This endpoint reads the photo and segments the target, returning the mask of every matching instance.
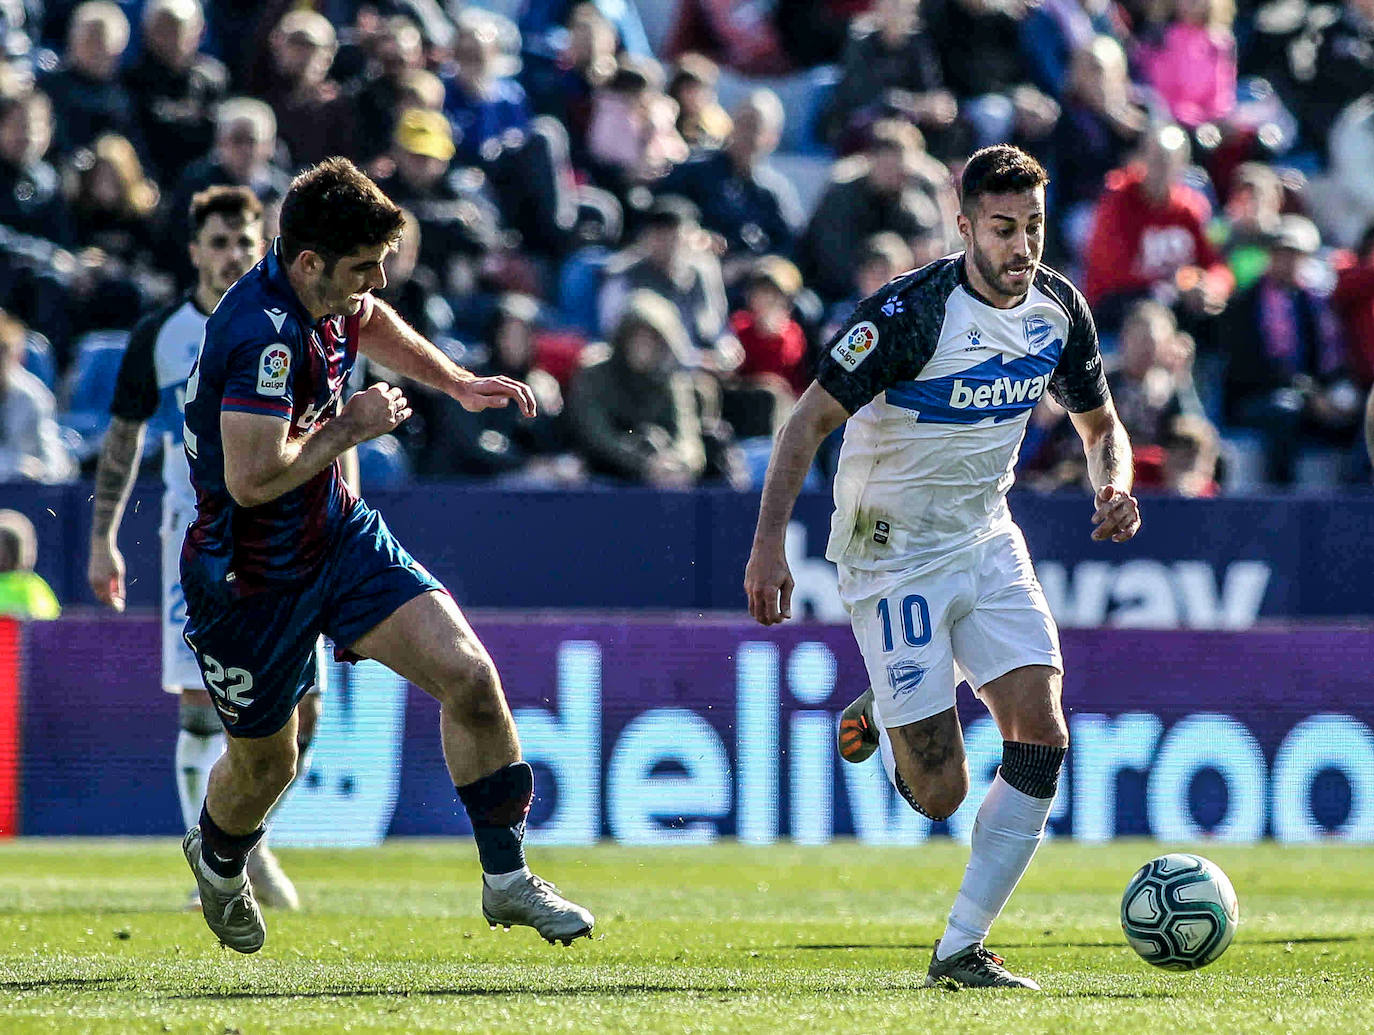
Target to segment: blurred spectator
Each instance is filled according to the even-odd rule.
[[[391,198],[414,214],[420,227],[419,267],[428,271],[431,284],[441,285],[445,293],[464,295],[475,291],[485,258],[497,249],[500,235],[499,216],[492,201],[483,195],[481,174],[469,169],[449,170],[455,151],[450,124],[440,112],[412,108],[403,114],[397,127],[391,157],[395,172],[378,178],[378,184]]]
[[[1051,187],[1059,214],[1057,229],[1071,258],[1078,262],[1086,248],[1097,203],[1104,189],[1107,173],[1124,165],[1140,142],[1147,125],[1148,113],[1132,96],[1133,88],[1128,78],[1126,56],[1119,43],[1109,36],[1096,36],[1073,54],[1068,88],[1064,93],[1062,114],[1054,129],[1052,151],[1057,160]]]
[[[357,156],[356,123],[352,98],[344,95],[338,84],[328,77],[338,47],[334,27],[323,15],[307,10],[293,10],[283,18],[270,37],[274,72],[262,96],[271,106],[277,119],[278,135],[288,150],[292,169],[299,170],[334,155]]]
[[[1126,37],[1127,31],[1120,10],[1109,0],[1046,0],[1032,6],[1021,22],[1020,35],[1022,54],[1033,84],[1049,95],[1062,101],[1072,84],[1071,64],[1079,52],[1092,46],[1096,38],[1103,37],[1117,41]]]
[[[130,141],[115,135],[104,135],[74,156],[71,172],[71,201],[77,236],[83,246],[77,257],[79,274],[75,279],[77,319],[76,331],[132,327],[145,308],[172,295],[170,279],[156,271],[155,214],[159,196],[156,186],[146,176]]]
[[[751,0],[681,0],[677,8],[677,16],[665,49],[665,56],[673,60],[688,52],[702,53],[721,65],[746,76],[780,75],[790,70],[790,63],[784,51],[768,5]]]
[[[1348,447],[1358,422],[1361,396],[1350,380],[1338,323],[1327,299],[1307,284],[1304,266],[1320,245],[1318,230],[1305,216],[1284,215],[1271,245],[1269,267],[1257,283],[1234,299],[1226,314],[1226,340],[1231,348],[1226,377],[1226,418],[1229,425],[1254,429],[1263,439],[1270,481],[1284,485],[1293,480],[1296,459],[1303,446]]]
[[[228,72],[221,62],[199,51],[204,29],[204,17],[198,0],[152,0],[143,13],[143,51],[124,74],[124,82],[134,104],[151,169],[160,181],[170,184],[179,172],[210,149],[214,135],[213,109],[228,93]]]
[[[130,24],[119,6],[106,0],[90,0],[76,8],[69,25],[66,50],[62,66],[42,81],[43,88],[52,101],[56,116],[54,142],[57,151],[65,155],[91,143],[102,133],[112,132],[127,137],[142,149],[142,138],[133,103],[118,75],[120,60],[129,42]]]
[[[781,102],[771,90],[761,89],[750,92],[732,114],[733,129],[723,150],[703,152],[673,169],[655,188],[661,192],[682,195],[698,206],[704,227],[724,237],[728,257],[755,257],[766,253],[789,254],[802,216],[796,191],[786,179],[768,164],[768,158],[776,149],[783,129],[784,114]]]
[[[453,124],[459,162],[466,165],[479,165],[491,160],[500,149],[509,145],[501,139],[509,132],[527,130],[532,117],[524,91],[512,77],[518,64],[502,52],[496,25],[486,13],[477,9],[468,9],[459,17],[452,66],[441,74],[446,90],[444,109]]]
[[[875,5],[875,0],[777,0],[772,6],[772,20],[783,51],[790,65],[796,69],[809,69],[819,65],[831,65],[840,61],[844,55],[851,22],[869,13]]]
[[[60,604],[48,583],[33,570],[36,563],[37,539],[34,527],[28,518],[15,510],[0,510],[0,615],[21,620],[52,620],[60,617]]]
[[[693,149],[713,149],[722,146],[731,133],[731,120],[719,102],[717,92],[719,70],[714,62],[700,54],[688,53],[678,59],[666,93],[679,106],[675,127],[685,142]]]
[[[1189,139],[1178,126],[1167,125],[1153,129],[1145,140],[1143,160],[1111,173],[1095,217],[1086,260],[1085,294],[1100,324],[1111,331],[1119,327],[1128,306],[1138,298],[1150,296],[1171,304],[1176,298],[1191,312],[1214,315],[1223,309],[1233,283],[1229,269],[1204,232],[1210,209],[1205,196],[1182,181],[1189,158]]]
[[[1163,444],[1175,419],[1185,414],[1205,419],[1204,410],[1192,381],[1193,348],[1190,338],[1180,333],[1172,312],[1157,302],[1145,299],[1131,307],[1122,328],[1120,348],[1108,376],[1113,401],[1134,447],[1157,447]]]
[[[67,286],[74,267],[72,256],[65,250],[75,243],[75,230],[57,172],[45,160],[53,129],[52,107],[44,94],[36,91],[15,97],[0,96],[0,305],[19,315],[48,337],[63,359],[70,345],[72,320]]]
[[[1364,388],[1374,384],[1374,222],[1366,230],[1351,259],[1338,270],[1331,302],[1341,321],[1352,371]]]
[[[1340,113],[1327,139],[1330,157],[1329,198],[1324,198],[1317,214],[1336,241],[1344,245],[1353,245],[1366,226],[1374,222],[1374,91],[1357,100]],[[1374,87],[1374,73],[1370,84]]]
[[[669,196],[657,200],[646,216],[636,245],[613,260],[606,270],[607,277],[599,298],[599,318],[602,329],[617,327],[629,298],[645,289],[665,299],[676,311],[691,349],[687,358],[690,364],[723,373],[736,368],[741,358],[738,344],[728,333],[725,291],[718,259],[706,247],[695,208],[685,199]]]
[[[793,302],[802,287],[802,277],[793,263],[779,256],[765,256],[757,261],[745,286],[746,307],[732,314],[730,326],[743,351],[744,360],[724,385],[722,402],[723,416],[740,439],[762,436],[772,437],[780,428],[795,400],[811,381],[806,363],[806,336],[792,313]]]
[[[600,183],[624,201],[633,187],[657,179],[688,156],[688,148],[675,128],[676,110],[672,101],[660,90],[658,65],[642,61],[622,62],[612,79],[595,92],[587,141],[589,169]]]
[[[875,233],[891,230],[907,242],[944,223],[937,195],[949,179],[945,169],[923,152],[919,131],[895,120],[885,120],[874,126],[872,142],[865,155],[837,164],[797,248],[797,260],[808,285],[829,303],[855,296],[859,254],[865,242]]]
[[[819,337],[827,343],[849,318],[853,311],[862,300],[876,293],[897,276],[922,264],[915,263],[911,250],[898,234],[890,232],[882,232],[869,236],[858,254],[854,296],[832,304],[826,315],[826,322]]]
[[[557,53],[564,25],[571,31],[573,21],[582,5],[578,0],[524,0],[518,22],[518,28],[526,51],[545,54]],[[651,50],[643,24],[635,4],[624,0],[591,0],[593,7],[613,26],[621,48],[630,54],[642,57],[650,56]]]
[[[1193,130],[1204,122],[1222,122],[1236,107],[1237,68],[1236,47],[1232,31],[1234,0],[1173,0],[1172,18],[1158,42],[1143,42],[1135,55],[1146,80],[1166,103],[1175,121]]]
[[[47,483],[68,482],[77,475],[76,464],[62,443],[60,432],[54,418],[54,400],[50,391],[21,364],[26,347],[26,329],[22,322],[0,311],[0,482],[31,481]]]
[[[1162,445],[1158,448],[1162,464],[1158,487],[1165,493],[1186,498],[1212,498],[1220,492],[1216,478],[1220,452],[1220,437],[1214,426],[1203,417],[1186,413],[1173,419],[1167,426]],[[1136,461],[1137,487],[1151,487],[1149,478],[1141,479],[1143,465],[1138,455]]]
[[[1054,101],[1032,85],[1020,46],[1020,22],[1032,4],[1027,0],[932,0],[926,12],[931,37],[941,57],[943,80],[958,101],[961,115],[972,131],[974,148],[1012,140],[1040,140],[1049,133],[1059,112]]]
[[[527,54],[520,77],[535,113],[554,117],[567,128],[573,165],[581,168],[585,160],[587,135],[591,124],[593,97],[596,91],[608,83],[617,70],[615,28],[590,0],[585,0],[573,8],[569,16],[566,41],[557,54],[548,56]]]
[[[664,488],[686,488],[696,483],[706,468],[706,444],[702,437],[696,388],[686,368],[692,361],[691,343],[672,304],[648,291],[638,290],[629,295],[610,341],[609,353],[592,359],[576,373],[569,387],[568,414],[573,437],[592,474]]]
[[[500,477],[503,482],[527,485],[569,485],[583,479],[581,461],[564,451],[562,390],[553,376],[536,365],[534,336],[539,304],[529,296],[505,295],[495,307],[484,351],[463,358],[464,365],[480,376],[509,376],[531,385],[539,410],[534,418],[524,418],[515,407],[494,408],[471,414],[445,395],[406,382],[407,397],[413,399],[428,428],[424,446],[415,457],[417,473],[424,477]]]
[[[1253,284],[1263,273],[1268,264],[1268,245],[1278,227],[1283,201],[1283,184],[1278,174],[1270,167],[1258,162],[1246,162],[1235,168],[1223,218],[1214,226],[1214,235],[1235,278],[1237,290],[1243,290]]]
[[[164,261],[174,266],[180,283],[189,283],[193,272],[186,257],[186,248],[190,238],[189,207],[193,195],[212,185],[248,186],[265,206],[284,197],[291,177],[275,163],[277,125],[272,109],[260,100],[240,96],[223,102],[216,111],[216,134],[214,148],[210,153],[185,169],[163,208]]]
[[[1344,0],[1339,17],[1323,31],[1311,67],[1311,77],[1304,89],[1304,102],[1300,107],[1304,128],[1310,140],[1319,146],[1327,138],[1329,128],[1343,109],[1369,91],[1374,81],[1374,0]]]
[[[372,57],[356,97],[357,128],[358,132],[357,152],[365,163],[389,150],[399,115],[408,105],[402,105],[402,92],[406,90],[409,74],[424,68],[423,42],[420,31],[408,18],[398,16],[388,19],[375,41]]]
[[[851,26],[849,42],[844,54],[842,75],[826,116],[824,137],[843,154],[858,149],[868,128],[879,118],[898,116],[910,120],[924,131],[936,152],[947,153],[937,143],[958,117],[958,103],[945,87],[938,52],[920,20],[920,0],[878,0],[872,19],[857,19]]]

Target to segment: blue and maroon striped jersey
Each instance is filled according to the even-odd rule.
[[[246,412],[291,422],[287,437],[298,438],[339,413],[344,387],[357,353],[359,317],[329,316],[316,322],[298,299],[281,261],[279,239],[265,258],[230,288],[208,320],[201,354],[187,384],[184,442],[197,501],[197,516],[187,533],[182,560],[215,567],[214,575],[236,584],[239,592],[300,579],[312,572],[325,558],[337,534],[358,501],[343,481],[337,461],[298,487],[258,507],[241,507],[226,489],[220,421],[221,412]]]

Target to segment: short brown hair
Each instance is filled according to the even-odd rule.
[[[280,215],[282,258],[289,264],[305,251],[314,251],[325,260],[327,274],[338,260],[361,249],[398,241],[405,226],[404,213],[371,179],[346,158],[332,157],[296,176],[283,202]]]
[[[193,237],[198,235],[211,216],[218,215],[228,220],[251,223],[262,219],[263,208],[259,200],[249,187],[220,185],[210,187],[195,194],[191,201],[189,210]]]
[[[1000,144],[980,149],[969,158],[961,176],[961,208],[966,214],[979,197],[989,194],[1019,193],[1048,185],[1049,177],[1042,165],[1032,156],[1014,145]]]

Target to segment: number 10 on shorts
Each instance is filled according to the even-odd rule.
[[[908,647],[917,648],[927,645],[932,637],[929,609],[924,597],[914,594],[903,597],[898,608],[900,617],[903,640]],[[894,648],[891,608],[888,598],[878,600],[877,613],[882,625],[883,653],[891,652]]]

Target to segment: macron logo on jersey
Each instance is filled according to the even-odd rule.
[[[265,309],[265,313],[273,325],[275,331],[280,333],[282,327],[287,315],[285,311],[278,309]]]
[[[940,378],[904,382],[887,390],[886,401],[890,404],[917,412],[918,423],[974,424],[990,417],[999,422],[1017,417],[1033,408],[1048,388],[1058,361],[1062,343],[1056,341],[1038,354],[1025,356],[1006,362],[1001,354],[958,373]]]

